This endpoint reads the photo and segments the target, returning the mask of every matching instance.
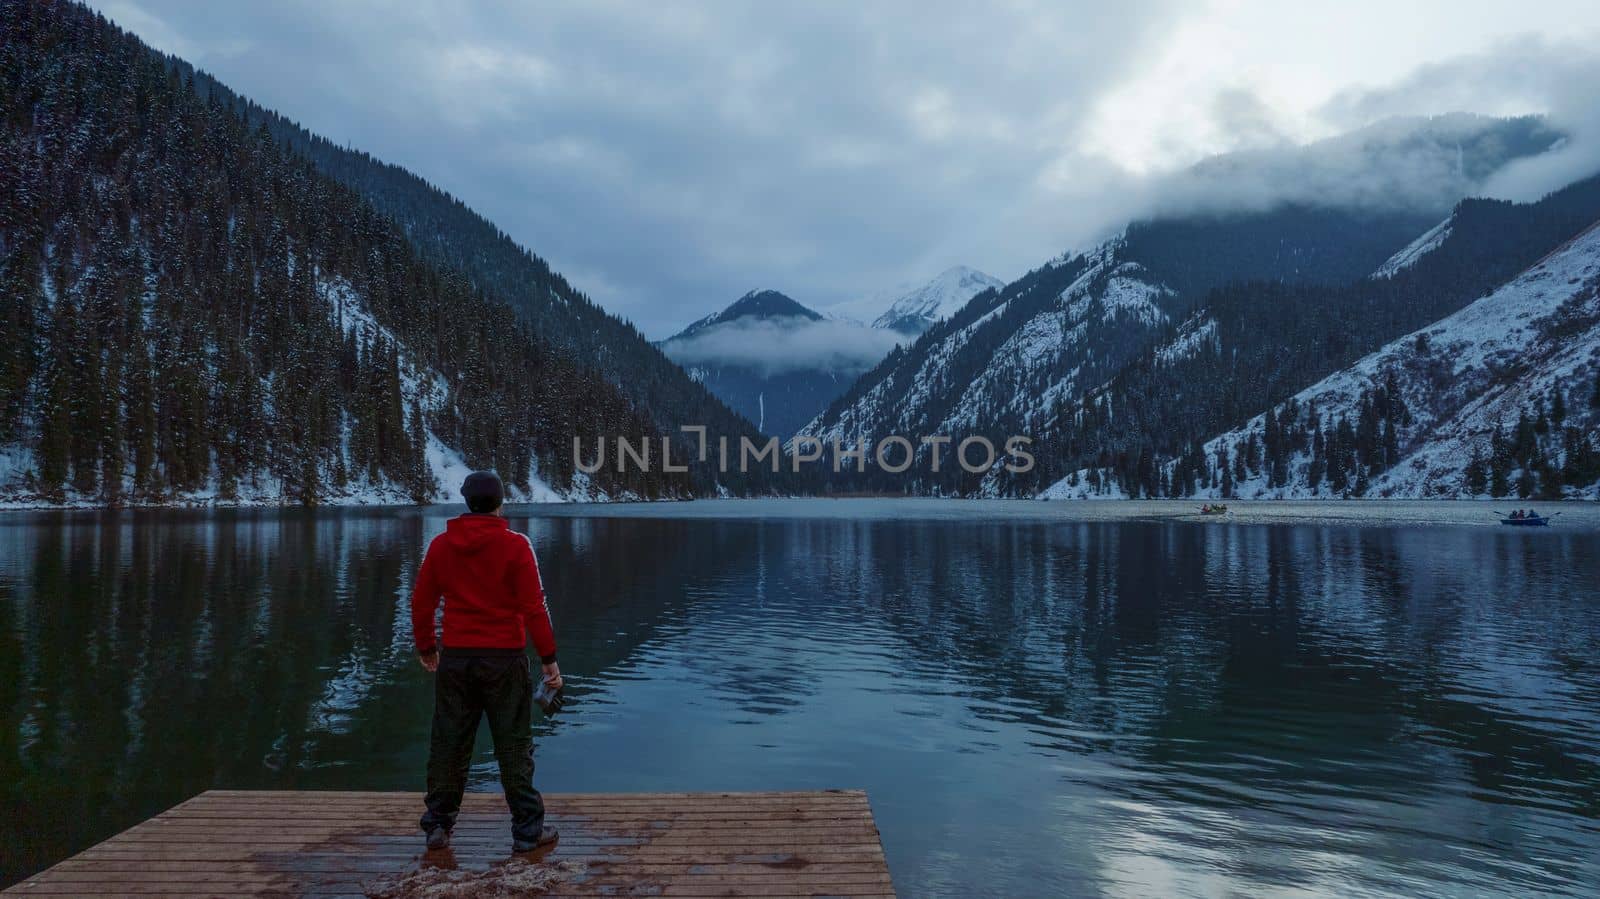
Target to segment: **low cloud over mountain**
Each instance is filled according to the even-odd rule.
[[[865,327],[857,323],[830,319],[810,319],[798,317],[744,318],[718,324],[685,338],[674,338],[662,344],[663,351],[687,367],[708,364],[730,364],[759,370],[768,375],[800,370],[825,369],[849,375],[859,374],[884,357],[902,337],[895,332]]]

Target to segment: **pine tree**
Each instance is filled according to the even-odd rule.
[[[1533,497],[1538,491],[1537,479],[1534,471],[1531,467],[1523,468],[1517,480],[1517,492],[1519,497],[1525,499]]]
[[[1489,489],[1491,496],[1497,498],[1507,496],[1510,491],[1509,472],[1511,467],[1510,448],[1497,427],[1491,434],[1491,444],[1489,461],[1490,471],[1490,482]]]
[[[38,256],[30,245],[10,247],[10,263],[0,268],[0,295],[8,298],[0,307],[0,444],[15,442],[18,436],[22,411],[37,362],[34,336],[38,333],[39,290],[35,280],[39,271]],[[6,167],[6,159],[0,154],[0,168]],[[6,142],[0,141],[1,152]]]
[[[437,492],[440,487],[428,461],[427,452],[427,439],[428,429],[420,398],[414,397],[412,402],[411,423],[411,456],[410,463],[412,474],[410,481],[410,491],[415,503],[427,503]]]
[[[130,317],[127,384],[127,450],[133,465],[132,487],[135,499],[149,499],[153,491],[156,472],[154,386],[151,379],[148,339],[137,317]]]
[[[1482,496],[1488,489],[1488,467],[1479,448],[1474,444],[1472,457],[1464,472],[1464,486],[1468,494],[1472,496]]]
[[[52,499],[60,499],[62,488],[69,472],[72,422],[69,402],[70,387],[61,355],[55,355],[47,374],[47,387],[40,411],[41,429],[36,454],[38,484],[41,493]]]
[[[1311,457],[1307,469],[1307,486],[1313,494],[1319,492],[1326,469],[1326,459],[1327,451],[1319,424],[1314,422],[1309,444]]]

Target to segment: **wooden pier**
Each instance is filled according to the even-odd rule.
[[[893,896],[893,889],[866,793],[859,791],[740,793],[547,794],[547,823],[560,829],[561,838],[554,850],[537,859],[511,855],[509,816],[500,793],[468,793],[449,850],[426,851],[416,822],[423,808],[420,793],[286,792],[212,790],[199,795],[11,887],[5,895],[137,896],[351,896],[384,895],[408,878],[462,879],[463,894],[489,891],[494,881],[473,880],[513,872],[557,873],[546,896]]]

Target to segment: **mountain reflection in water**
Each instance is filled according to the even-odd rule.
[[[906,895],[1280,892],[1594,894],[1600,872],[1600,532],[1580,527],[1543,535],[1454,526],[1417,528],[1076,518],[1067,512],[989,515],[990,506],[916,507],[881,500],[814,517],[773,501],[774,514],[708,515],[702,503],[613,518],[605,509],[512,511],[512,527],[529,532],[540,555],[574,703],[558,720],[537,722],[537,783],[547,791],[862,788],[869,790],[897,887]],[[453,510],[426,510],[11,513],[0,518],[0,772],[7,825],[0,883],[12,882],[206,788],[421,790],[432,687],[410,652],[408,588],[424,546]],[[498,789],[485,733],[472,769],[475,788]]]

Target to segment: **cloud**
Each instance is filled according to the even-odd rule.
[[[708,311],[706,297],[736,297],[757,284],[784,283],[821,308],[965,263],[1008,279],[1139,215],[1178,204],[1264,203],[1301,189],[1287,161],[1305,143],[1393,115],[1580,111],[1594,56],[1577,36],[1600,26],[1600,10],[1581,0],[1555,12],[1535,1],[1460,14],[1454,0],[1402,4],[1357,0],[1326,8],[1252,0],[967,3],[901,0],[861,3],[658,4],[617,0],[553,4],[285,0],[268,4],[195,4],[187,0],[90,0],[162,49],[181,53],[243,93],[327,136],[411,169],[471,205],[614,310],[658,337]],[[1558,160],[1516,167],[1493,186],[1509,194],[1534,190],[1584,166],[1590,131],[1574,127],[1574,145]],[[1241,151],[1270,178],[1183,174],[1199,158]],[[1406,188],[1408,170],[1437,185],[1440,170],[1427,160],[1401,161],[1391,182]],[[1488,46],[1487,36],[1540,28],[1548,37]],[[1308,183],[1340,189],[1339,166]],[[1381,183],[1360,188],[1382,199]]]
[[[1500,168],[1512,138],[1528,153],[1547,148],[1559,140],[1559,133],[1534,120],[1521,122],[1463,113],[1426,117],[1389,118],[1335,137],[1304,143],[1292,141],[1274,127],[1260,105],[1248,98],[1232,97],[1221,104],[1220,116],[1250,120],[1243,129],[1256,135],[1251,148],[1214,156],[1177,171],[1137,175],[1087,157],[1073,160],[1071,169],[1043,187],[1048,195],[1072,210],[1072,224],[1064,229],[1067,254],[1086,249],[1132,222],[1141,219],[1255,212],[1296,204],[1443,215],[1461,196],[1499,194],[1499,184],[1522,164]]]
[[[1524,35],[1473,53],[1422,66],[1385,86],[1343,88],[1309,111],[1304,121],[1292,126],[1277,108],[1242,87],[1221,90],[1207,106],[1206,134],[1226,133],[1240,148],[1176,170],[1138,173],[1090,155],[1065,155],[1041,176],[1040,195],[1071,210],[1070,223],[1060,229],[1068,248],[1084,249],[1133,220],[1160,216],[1255,211],[1295,202],[1375,209],[1440,210],[1467,195],[1529,201],[1600,170],[1600,104],[1594,103],[1592,86],[1600,83],[1600,52],[1594,42]],[[1495,167],[1489,162],[1505,158],[1506,140],[1515,135],[1549,150]],[[1540,116],[1549,130],[1509,128],[1500,117]],[[1334,135],[1310,140],[1296,138],[1296,133]]]
[[[1036,173],[1070,142],[1102,90],[1139,66],[1140,54],[1158,40],[1179,0],[1134,0],[1114,6],[885,0],[871,3],[656,4],[652,3],[474,4],[292,1],[197,6],[185,0],[117,0],[120,18],[169,48],[179,48],[232,87],[331,138],[413,170],[464,200],[562,271],[604,273],[597,299],[656,335],[705,313],[704,298],[740,295],[759,283],[786,283],[824,307],[893,283],[925,277],[984,252],[956,238],[991,207],[1029,193]],[[1006,238],[1018,260],[1048,256],[1056,240],[1045,231]],[[930,261],[924,255],[947,237],[955,255]],[[245,42],[242,52],[211,52]]]
[[[1549,147],[1559,135],[1531,123],[1526,127],[1489,117],[1459,113],[1429,118],[1391,118],[1340,136],[1305,145],[1243,151],[1207,160],[1184,172],[1154,180],[1149,189],[1152,214],[1253,211],[1288,204],[1313,204],[1377,210],[1443,212],[1462,196],[1481,191],[1511,151],[1537,152]]]
[[[745,318],[709,327],[687,338],[670,340],[661,345],[670,357],[686,366],[702,364],[727,364],[757,369],[768,375],[800,370],[824,370],[850,376],[858,375],[878,362],[903,338],[894,332],[832,319],[813,320],[797,317]]]
[[[1481,188],[1486,195],[1524,201],[1533,200],[1568,183],[1600,171],[1600,103],[1596,100],[1595,87],[1600,84],[1600,53],[1592,40],[1559,39],[1535,35],[1525,35],[1501,41],[1484,51],[1426,65],[1394,84],[1375,88],[1348,89],[1334,96],[1320,112],[1332,122],[1348,125],[1359,124],[1398,114],[1434,113],[1465,109],[1500,115],[1540,113],[1569,137],[1556,151],[1540,157],[1521,160],[1490,177]]]

